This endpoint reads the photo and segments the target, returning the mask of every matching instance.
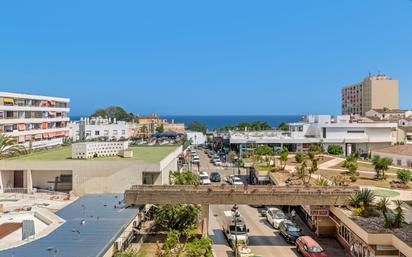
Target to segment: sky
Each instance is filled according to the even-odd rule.
[[[67,97],[71,99],[71,115],[88,115],[98,108],[116,104],[135,114],[159,113],[165,115],[210,115],[335,114],[340,113],[341,87],[361,80],[370,73],[382,73],[399,80],[401,108],[412,108],[412,0],[406,0],[295,0],[291,1],[263,0],[210,0],[206,1],[178,0],[135,1],[75,0],[67,1],[24,0],[20,1],[1,1],[0,6],[0,91]]]

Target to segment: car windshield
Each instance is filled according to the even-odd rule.
[[[236,227],[233,225],[231,225],[229,229],[230,229],[231,234],[235,234],[239,235],[247,233],[246,232],[246,226],[237,226],[237,230]]]
[[[286,218],[283,212],[279,211],[275,211],[274,213],[273,211],[273,218],[278,219],[284,219]]]
[[[242,182],[242,180],[240,178],[236,177],[235,178],[234,176],[233,181],[238,182]]]
[[[309,246],[308,249],[309,252],[314,253],[320,253],[324,251],[323,248],[322,248],[319,246]]]
[[[287,225],[288,231],[293,232],[300,232],[300,229],[296,227],[296,226],[292,224],[289,224]]]
[[[203,180],[204,179],[208,179],[208,176],[206,175],[202,175],[198,176],[201,177],[199,178]]]

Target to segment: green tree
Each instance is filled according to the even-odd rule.
[[[328,146],[327,152],[332,155],[343,155],[343,150],[342,146],[337,145],[333,145],[333,144]]]
[[[208,129],[207,126],[197,121],[193,121],[189,123],[186,129],[190,131],[200,132],[204,132],[202,133],[206,134]]]
[[[160,126],[156,127],[156,132],[161,133],[165,132],[164,131],[164,126],[162,123]]]
[[[376,155],[375,155],[372,160],[376,174],[377,179],[386,179],[386,175],[385,172],[390,168],[388,167],[392,164],[392,160],[389,158],[381,158],[380,156]]]
[[[109,106],[109,107],[98,109],[91,116],[91,117],[95,117],[110,118],[114,118],[119,121],[125,121],[129,122],[133,120],[135,116],[131,113],[126,112],[122,107],[116,106]]]
[[[282,170],[285,170],[286,166],[288,160],[289,152],[287,148],[283,148],[280,154],[280,157],[279,158],[282,164]]]
[[[273,148],[270,147],[266,145],[262,145],[262,146],[257,147],[255,151],[255,155],[259,158],[257,159],[263,160],[263,159],[267,160],[268,163],[267,164],[269,167],[270,159],[275,154]]]
[[[300,164],[301,163],[304,161],[305,157],[303,153],[299,152],[297,153],[296,153],[295,157],[295,161]]]
[[[0,134],[0,159],[19,155],[27,153],[26,149],[24,146],[16,144],[14,140],[10,137],[3,134]]]
[[[289,130],[288,126],[285,122],[281,122],[278,126],[278,130],[284,131],[288,131]]]
[[[196,233],[196,227],[191,227],[184,230],[173,230],[169,231],[166,239],[161,249],[159,248],[156,256],[159,257],[212,257],[212,244],[211,240],[207,237],[199,237]]]
[[[139,254],[135,251],[131,250],[129,251],[122,251],[114,252],[116,253],[112,256],[115,257],[144,257],[144,255],[143,254]]]
[[[168,203],[167,205],[161,205],[155,212],[155,224],[166,230],[184,230],[188,228],[197,224],[201,209],[199,205],[189,204],[177,204],[173,205]]]
[[[238,156],[236,152],[232,150],[230,152],[229,150],[228,157],[229,161],[234,162],[236,159],[237,161]]]
[[[397,171],[397,178],[399,181],[401,183],[405,185],[406,185],[411,181],[412,177],[411,171],[407,169],[402,169]]]
[[[173,184],[178,185],[198,185],[198,180],[197,176],[193,173],[189,171],[179,172],[180,171],[176,171],[174,172],[170,172],[170,178]]]

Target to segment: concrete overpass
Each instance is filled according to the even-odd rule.
[[[359,191],[359,187],[317,187],[295,186],[277,186],[273,185],[255,186],[250,185],[234,186],[222,184],[217,186],[187,186],[165,185],[161,186],[153,185],[134,186],[125,192],[125,198],[126,205],[151,204],[200,204],[202,208],[203,231],[207,231],[207,226],[209,214],[209,204],[220,205],[236,204],[243,205],[294,205],[317,206],[340,206],[347,205],[350,197],[353,193]]]

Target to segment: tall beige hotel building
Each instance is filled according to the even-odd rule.
[[[356,114],[364,116],[366,112],[372,109],[399,109],[398,98],[398,80],[394,80],[385,75],[368,75],[362,82],[343,87],[342,92],[342,114],[347,115],[354,115]]]

